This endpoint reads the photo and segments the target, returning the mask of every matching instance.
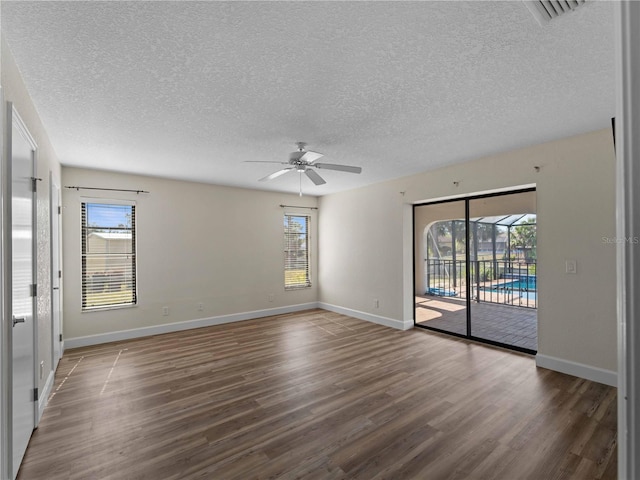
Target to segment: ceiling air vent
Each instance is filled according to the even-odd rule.
[[[540,24],[543,25],[555,18],[572,11],[584,4],[586,0],[523,0],[528,9]]]

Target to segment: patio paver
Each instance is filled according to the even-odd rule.
[[[531,350],[537,351],[537,310],[532,308],[526,308],[514,306],[472,301],[471,308],[471,332],[473,336]],[[423,325],[454,333],[466,335],[466,303],[464,299],[425,295],[416,297],[416,322]]]

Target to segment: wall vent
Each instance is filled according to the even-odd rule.
[[[541,26],[563,14],[570,12],[583,5],[584,5],[586,0],[523,0],[523,1],[529,10]]]

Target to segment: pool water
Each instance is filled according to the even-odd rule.
[[[497,292],[517,292],[522,298],[531,299],[536,299],[537,289],[536,277],[527,277],[525,278],[521,277],[520,279],[509,282],[505,282],[491,288],[486,287],[482,290]]]
[[[500,285],[501,289],[524,290],[536,290],[537,285],[536,284],[536,277],[530,277],[525,280],[518,280],[511,282],[507,282]],[[493,291],[498,291],[494,287]]]

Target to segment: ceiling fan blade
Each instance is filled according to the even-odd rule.
[[[318,163],[313,165],[316,167],[326,169],[346,172],[360,174],[363,168],[360,167],[344,165],[334,164],[322,163]]]
[[[304,172],[312,181],[315,185],[321,185],[326,183],[326,182],[318,173],[311,169],[307,168]]]
[[[309,164],[313,163],[316,160],[324,156],[323,154],[316,152],[310,151],[306,151],[300,158],[299,160],[305,162]]]
[[[281,164],[288,165],[289,163],[290,162],[271,161],[255,161],[247,160],[249,161],[244,161],[241,163],[260,163],[277,164]]]
[[[266,181],[271,180],[280,176],[286,173],[295,169],[295,167],[290,167],[278,171],[273,173],[258,180],[259,181]]]

